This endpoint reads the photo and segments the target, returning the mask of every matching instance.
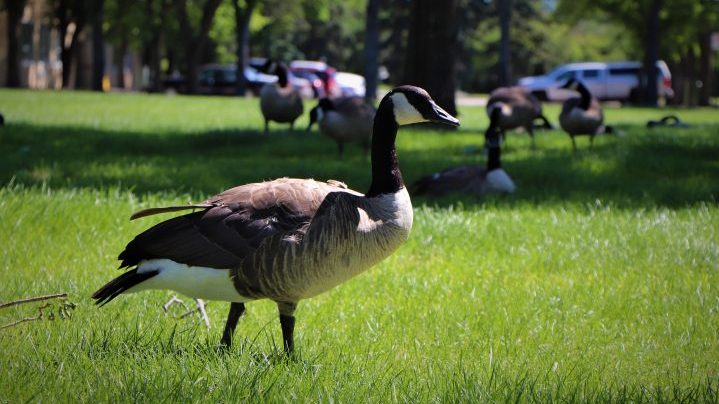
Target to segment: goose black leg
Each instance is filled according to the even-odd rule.
[[[575,136],[570,136],[572,141],[573,152],[576,152],[577,150],[576,143],[574,137]]]
[[[265,121],[264,134],[267,135],[269,134],[269,120],[267,119],[265,119]]]
[[[590,148],[593,148],[593,145],[594,135],[590,135]]]
[[[289,356],[293,353],[294,345],[293,335],[294,331],[295,321],[294,313],[296,309],[297,305],[296,303],[278,302],[279,316],[283,339],[283,344],[286,355]]]
[[[340,160],[343,160],[344,154],[344,144],[341,142],[337,142],[339,157]]]
[[[233,335],[239,319],[245,311],[245,307],[244,303],[236,303],[232,302],[231,305],[227,320],[221,341],[221,345],[228,348],[231,346],[232,340]]]
[[[293,132],[294,130],[294,121],[290,122],[290,132]]]

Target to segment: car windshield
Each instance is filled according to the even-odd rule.
[[[565,81],[571,78],[574,78],[576,72],[574,71],[569,70],[561,73],[557,76],[556,77],[556,81],[561,81],[559,82]]]

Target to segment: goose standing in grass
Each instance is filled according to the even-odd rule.
[[[488,158],[486,166],[472,165],[465,165],[448,168],[440,172],[423,177],[414,183],[411,188],[413,195],[425,195],[435,197],[439,197],[454,193],[461,193],[479,195],[490,193],[511,193],[515,191],[515,185],[509,176],[501,166],[500,133],[497,123],[498,119],[492,119],[490,125],[485,134],[485,141],[488,151]],[[499,109],[494,109],[493,114],[501,113]]]
[[[502,137],[505,138],[505,131],[517,128],[524,128],[531,138],[533,148],[535,147],[534,132],[534,121],[540,118],[543,122],[542,127],[553,128],[542,112],[541,102],[532,94],[521,87],[515,86],[513,87],[501,87],[496,89],[491,93],[487,103],[486,109],[488,117],[495,120],[495,124],[502,132]],[[492,114],[496,110],[500,110],[500,114]]]
[[[590,147],[593,146],[593,140],[596,135],[602,133],[611,133],[615,131],[609,126],[603,126],[604,121],[602,108],[598,100],[592,96],[590,92],[583,83],[572,78],[567,81],[561,88],[575,91],[579,93],[581,97],[573,97],[568,99],[563,103],[559,118],[560,125],[564,131],[568,133],[572,141],[573,150],[576,151],[576,147],[575,136],[581,136],[585,135],[590,137]]]
[[[335,140],[338,147],[339,158],[343,159],[344,143],[360,143],[365,151],[365,156],[369,155],[369,148],[372,136],[373,120],[376,112],[375,108],[370,105],[361,97],[347,97],[335,99],[322,98],[316,107],[310,110],[310,120],[307,130],[309,131],[316,121],[321,133],[326,136]]]
[[[266,136],[269,132],[269,122],[290,123],[290,130],[293,130],[295,120],[303,114],[303,104],[301,96],[298,90],[293,87],[289,80],[289,72],[287,66],[276,61],[268,60],[262,70],[278,77],[278,82],[264,85],[260,92],[260,107],[265,121],[264,132]]]
[[[338,181],[319,182],[309,179],[282,178],[272,181],[244,185],[229,189],[198,204],[148,209],[135,213],[131,219],[167,212],[195,209],[200,210],[161,222],[135,237],[119,256],[121,268],[132,268],[92,294],[97,304],[104,305],[119,295],[150,289],[171,289],[194,298],[232,302],[221,342],[229,347],[238,320],[245,310],[244,302],[266,298],[277,302],[285,352],[293,351],[294,312],[299,301],[326,291],[363,272],[388,256],[408,238],[413,219],[412,206],[400,172],[395,146],[398,126],[421,122],[434,122],[457,126],[460,122],[439,107],[422,88],[403,86],[390,91],[382,100],[374,120],[371,159],[372,183],[366,195],[353,191]]]

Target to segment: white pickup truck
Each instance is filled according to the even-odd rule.
[[[571,63],[559,66],[544,76],[538,76],[526,77],[519,80],[519,85],[527,89],[542,100],[557,101],[563,101],[577,94],[560,88],[571,77],[582,81],[594,96],[601,100],[634,101],[638,99],[640,89],[639,76],[642,67],[641,63],[633,61],[601,63],[597,62]],[[671,74],[665,62],[658,60],[657,65],[660,74],[657,80],[659,97],[672,98],[674,94],[671,84]]]

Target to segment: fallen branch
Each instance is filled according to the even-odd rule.
[[[76,309],[76,304],[67,300],[68,293],[61,293],[56,294],[20,299],[0,304],[0,309],[22,304],[49,300],[52,299],[57,299],[61,300],[57,304],[58,315],[63,319],[68,319],[72,317],[71,309],[72,310]],[[0,326],[0,330],[8,328],[27,322],[40,320],[46,317],[49,320],[55,320],[55,313],[51,309],[46,316],[44,310],[49,307],[56,307],[52,302],[48,302],[38,307],[38,315],[34,317],[26,317],[16,321]]]
[[[41,301],[58,298],[62,299],[67,298],[68,294],[66,293],[58,293],[60,294],[55,294],[35,297],[20,299],[0,304],[0,309],[26,303]]]
[[[38,308],[38,310],[39,314],[37,316],[33,317],[27,317],[5,325],[1,326],[0,325],[0,330],[7,328],[12,327],[25,322],[34,321],[42,319],[44,314],[43,310],[51,305],[50,303],[46,303]]]

